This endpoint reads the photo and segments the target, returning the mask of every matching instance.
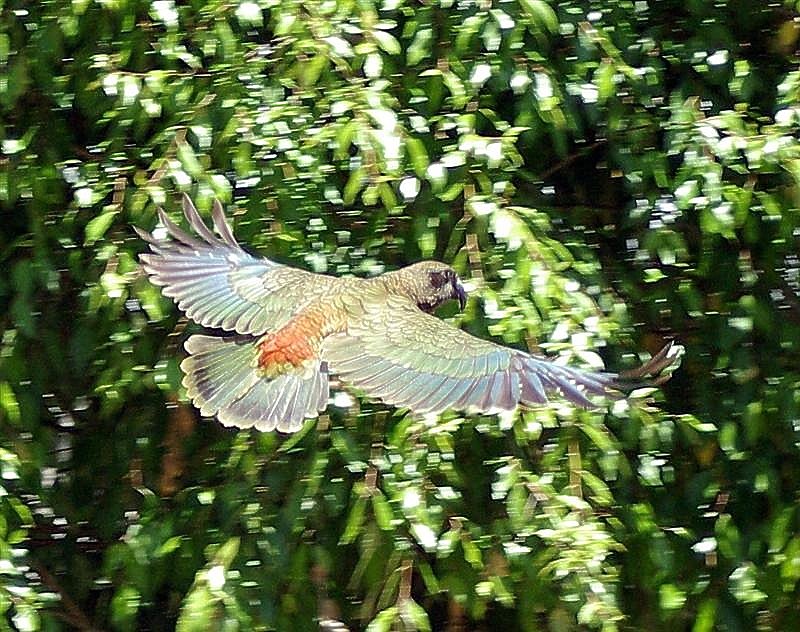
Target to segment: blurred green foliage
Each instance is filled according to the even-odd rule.
[[[800,210],[800,114],[799,21],[794,2],[544,1],[340,1],[6,0],[0,3],[0,420],[0,624],[4,629],[355,630],[792,630],[800,628]],[[133,225],[152,229],[158,205],[176,215],[180,192],[189,192],[206,213],[214,197],[225,202],[241,241],[275,259],[334,274],[372,274],[432,256],[452,263],[475,289],[459,324],[474,333],[595,366],[603,358],[614,370],[636,364],[632,350],[655,350],[668,338],[677,337],[689,349],[682,368],[660,393],[587,413],[559,404],[503,417],[421,419],[339,394],[327,414],[290,437],[233,431],[199,419],[180,391],[179,364],[187,323],[139,271]]]

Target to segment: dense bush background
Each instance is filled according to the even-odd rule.
[[[351,630],[792,630],[800,628],[800,394],[800,144],[800,71],[797,50],[800,22],[794,2],[616,1],[340,1],[7,0],[0,3],[0,331],[0,608],[4,628],[58,630],[335,629],[334,619]],[[368,401],[337,394],[328,413],[293,437],[236,432],[199,417],[181,393],[178,365],[189,324],[140,272],[132,225],[152,229],[158,205],[177,217],[181,191],[190,193],[205,213],[216,196],[224,201],[241,241],[278,260],[334,274],[372,274],[430,256],[451,262],[474,289],[465,314],[442,313],[471,332],[580,363],[631,367],[673,336],[688,348],[682,368],[661,392],[585,413],[559,403],[507,417],[418,419]]]

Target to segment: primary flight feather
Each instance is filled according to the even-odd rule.
[[[140,256],[146,273],[191,319],[203,326],[228,332],[220,335],[191,335],[184,344],[189,356],[181,363],[188,395],[204,416],[216,416],[224,425],[293,432],[328,406],[330,374],[372,396],[418,413],[436,413],[449,409],[488,413],[512,410],[520,404],[531,406],[547,402],[548,393],[557,392],[579,406],[592,406],[588,395],[603,395],[654,382],[676,363],[681,348],[669,344],[638,370],[622,374],[595,372],[555,364],[546,359],[474,337],[431,315],[440,304],[455,298],[463,308],[467,296],[455,271],[441,262],[425,261],[368,279],[315,274],[248,254],[236,241],[219,202],[214,203],[212,218],[216,234],[204,223],[190,199],[184,195],[183,212],[195,235],[183,231],[159,209],[159,217],[169,236],[163,240],[136,228],[152,252]]]

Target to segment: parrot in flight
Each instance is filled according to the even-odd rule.
[[[548,402],[547,392],[557,392],[577,406],[592,407],[589,395],[607,395],[665,381],[683,349],[670,343],[641,368],[619,375],[558,365],[545,358],[477,338],[435,317],[432,312],[446,301],[457,300],[463,310],[468,297],[454,269],[442,262],[424,261],[371,278],[337,277],[312,273],[249,254],[236,241],[219,202],[214,203],[212,216],[215,233],[205,224],[188,196],[183,196],[183,212],[195,235],[189,234],[173,223],[162,209],[157,212],[169,238],[161,238],[136,228],[137,234],[149,244],[150,252],[140,256],[145,271],[192,321],[221,333],[191,335],[184,344],[188,356],[181,362],[186,392],[203,416],[216,416],[223,425],[292,433],[328,407],[330,375],[385,403],[420,413],[439,413],[448,409],[480,413],[495,413]]]

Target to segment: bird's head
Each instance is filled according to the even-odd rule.
[[[420,309],[430,313],[444,303],[450,300],[459,300],[460,309],[464,309],[467,298],[466,292],[456,272],[448,265],[435,261],[424,261],[399,270],[395,274],[401,275],[403,286],[410,298],[415,301]]]

